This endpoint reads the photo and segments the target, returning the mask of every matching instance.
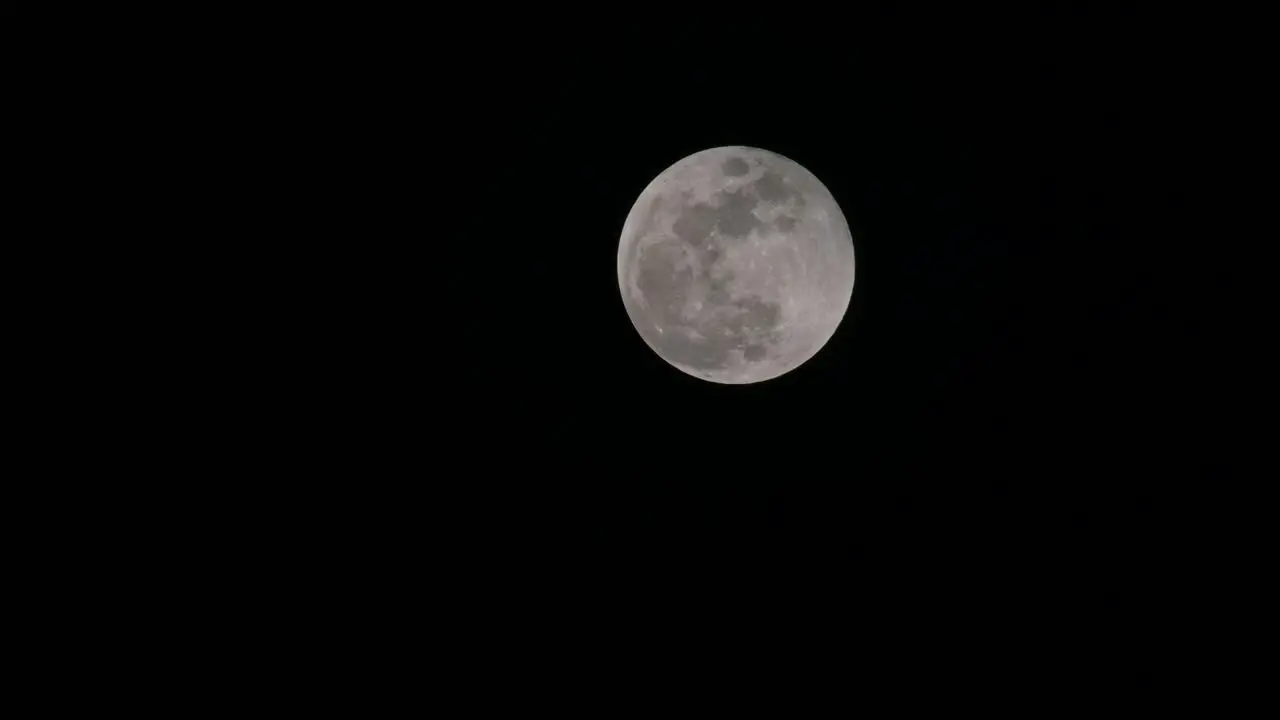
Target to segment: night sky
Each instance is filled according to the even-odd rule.
[[[456,26],[375,21],[297,36],[301,48],[272,64],[283,80],[263,95],[287,111],[279,127],[300,189],[284,193],[303,225],[281,224],[270,267],[290,277],[261,340],[278,350],[280,436],[307,472],[271,498],[314,537],[316,567],[389,591],[396,604],[457,597],[457,617],[500,648],[547,642],[585,659],[713,630],[747,644],[774,625],[796,634],[956,648],[995,639],[1104,655],[1118,682],[1147,682],[1154,671],[1144,661],[1174,579],[1194,549],[1172,508],[1180,490],[1217,472],[1186,428],[1207,397],[1201,335],[1216,276],[1191,278],[1195,197],[1186,184],[1197,125],[1183,93],[1198,71],[1181,29],[1138,12],[913,15],[878,11],[842,17],[672,24],[651,7],[642,17],[525,15]],[[627,318],[616,281],[616,252],[623,221],[641,190],[668,165],[698,150],[723,145],[759,146],[796,160],[828,186],[851,224],[859,264],[851,307],[835,337],[809,363],[773,381],[741,387],[701,382],[667,365],[645,345]]]

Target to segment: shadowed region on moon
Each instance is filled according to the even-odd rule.
[[[641,337],[661,358],[689,374],[722,383],[754,382],[775,377],[803,363],[824,345],[837,328],[852,293],[854,270],[853,244],[834,199],[805,169],[785,158],[756,148],[715,148],[690,156],[667,169],[644,190],[628,217],[619,248],[619,280],[627,312]]]

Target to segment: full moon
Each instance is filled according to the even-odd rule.
[[[708,149],[682,159],[658,175],[639,196],[624,223],[618,253],[618,281],[627,313],[642,339],[663,360],[689,375],[716,383],[745,384],[772,379],[790,371],[812,358],[832,337],[850,304],[855,276],[854,248],[848,225],[832,195],[814,175],[794,161],[766,150],[736,146]]]

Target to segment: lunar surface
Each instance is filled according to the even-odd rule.
[[[793,161],[766,150],[744,147],[722,147],[702,151],[678,161],[653,180],[640,195],[625,221],[618,251],[618,281],[626,310],[642,339],[666,362],[690,375],[713,382],[731,384],[753,383],[781,376],[812,358],[831,338],[849,306],[855,278],[854,248],[848,225],[831,194],[814,175]]]

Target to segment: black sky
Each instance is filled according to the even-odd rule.
[[[1006,8],[863,3],[495,5],[364,4],[122,10],[5,14],[6,91],[6,239],[10,241],[12,393],[10,452],[11,579],[21,670],[57,684],[40,699],[251,705],[350,704],[356,717],[403,716],[405,706],[497,717],[542,714],[618,718],[646,705],[718,717],[740,702],[763,716],[765,695],[782,696],[774,717],[813,717],[921,703],[968,711],[970,696],[1058,707],[1091,691],[1163,690],[1182,698],[1176,665],[1266,654],[1199,650],[1203,640],[1263,637],[1255,628],[1227,631],[1249,598],[1229,581],[1265,577],[1265,562],[1232,574],[1266,523],[1227,522],[1208,498],[1246,474],[1232,449],[1265,432],[1268,406],[1237,338],[1269,339],[1228,293],[1263,286],[1228,282],[1225,270],[1254,265],[1235,243],[1272,238],[1215,205],[1246,184],[1271,173],[1243,126],[1261,116],[1226,101],[1237,85],[1259,106],[1271,88],[1225,66],[1267,67],[1206,19],[1168,4],[1017,2]],[[704,383],[669,366],[640,339],[623,306],[615,273],[619,234],[634,200],[658,173],[691,153],[722,145],[757,146],[792,158],[823,181],[849,220],[857,252],[857,285],[841,328],[816,357],[780,378],[746,387]]]
[[[264,277],[291,277],[261,341],[279,349],[280,416],[296,419],[283,436],[314,471],[283,496],[316,510],[303,521],[348,571],[373,580],[406,563],[424,574],[458,570],[464,590],[506,632],[596,648],[595,631],[637,641],[652,628],[720,623],[772,607],[803,627],[818,607],[863,633],[978,633],[977,628],[1022,626],[1057,636],[1118,627],[1107,648],[1130,678],[1150,672],[1134,657],[1190,544],[1170,510],[1180,488],[1216,472],[1189,426],[1205,397],[1202,298],[1219,290],[1212,274],[1190,281],[1196,196],[1188,190],[1199,125],[1183,93],[1200,78],[1191,31],[1138,11],[909,14],[871,11],[836,20],[800,8],[799,17],[679,24],[650,17],[510,15],[477,24],[366,22],[293,32],[294,49],[271,62],[262,103],[285,109],[275,130],[293,187],[278,196],[301,221],[274,246]],[[774,381],[741,388],[704,383],[668,367],[632,328],[617,290],[615,263],[620,227],[639,191],[670,163],[704,148],[734,144],[762,147],[799,161],[829,187],[853,226],[859,273],[849,314],[831,342],[808,364]]]
[[[479,130],[460,144],[488,143],[466,177],[478,180],[474,225],[457,225],[483,262],[472,270],[452,269],[450,286],[477,284],[455,308],[475,311],[476,366],[491,374],[477,384],[476,420],[493,441],[562,479],[534,493],[564,493],[565,513],[613,527],[637,522],[639,537],[674,537],[683,531],[771,544],[795,542],[808,531],[854,552],[863,531],[978,542],[1002,523],[1058,528],[1041,540],[1074,557],[1107,532],[1127,533],[1135,516],[1158,500],[1158,469],[1171,451],[1162,438],[1183,412],[1187,346],[1198,309],[1177,268],[1186,267],[1188,196],[1175,179],[1186,169],[1176,69],[1154,52],[1156,27],[1127,18],[1030,15],[956,26],[947,21],[879,17],[838,31],[791,31],[779,45],[759,40],[765,26],[701,27],[649,38],[552,36],[547,58],[489,71],[465,119]],[[702,383],[669,368],[640,341],[621,307],[614,270],[618,230],[640,189],[669,163],[699,149],[728,143],[764,147],[795,158],[829,186],[854,226],[860,273],[848,318],[828,347],[805,368],[760,386],[728,388]]]

